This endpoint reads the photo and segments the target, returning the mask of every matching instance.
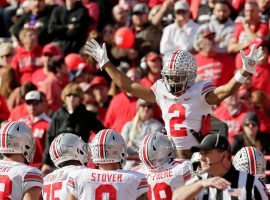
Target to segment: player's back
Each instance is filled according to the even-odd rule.
[[[136,199],[143,194],[148,191],[148,185],[146,179],[144,175],[140,173],[132,171],[120,170],[108,171],[93,169],[83,169],[71,173],[68,180],[68,190],[72,195],[78,199],[102,199],[125,200],[131,200]]]
[[[36,168],[30,167],[22,163],[11,161],[0,160],[0,199],[3,200],[8,200],[10,199],[19,200],[23,199],[24,194],[30,189],[36,187],[42,188],[43,186],[43,178],[40,171]]]
[[[44,177],[44,184],[42,193],[43,197],[44,200],[55,200],[53,199],[65,200],[68,198],[67,189],[67,182],[68,176],[71,172],[76,170],[86,168],[83,166],[78,166],[70,165],[58,169],[49,174]]]
[[[149,194],[148,192],[149,199],[155,200],[164,199],[168,200],[172,199],[172,195],[174,190],[180,186],[185,185],[185,183],[191,176],[189,168],[189,161],[177,162],[175,161],[170,164],[168,164],[161,170],[157,172],[151,172],[148,170],[145,171],[148,183],[150,188],[149,189]]]

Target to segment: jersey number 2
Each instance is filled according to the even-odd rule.
[[[117,196],[116,194],[117,192],[115,188],[114,189],[113,185],[108,184],[104,184],[97,187],[97,188],[95,192],[95,196],[96,198],[94,199],[99,200],[103,200],[104,198],[105,197],[105,199],[116,200]],[[106,195],[106,198],[105,196]]]
[[[185,114],[186,108],[180,104],[172,104],[169,108],[168,113],[178,113],[178,116],[172,117],[169,122],[170,129],[170,133],[172,137],[182,137],[187,136],[187,131],[185,127],[183,128],[176,128],[176,126],[178,126],[183,123],[184,120],[185,122]]]
[[[5,175],[0,175],[0,199],[3,200],[9,200],[10,198],[10,197],[12,190],[12,183],[9,177]]]
[[[55,197],[55,191],[59,191],[60,194],[62,187],[62,182],[56,182],[56,183],[45,185],[43,187],[43,192],[46,193],[46,199],[44,200],[60,200],[60,198],[59,197]]]

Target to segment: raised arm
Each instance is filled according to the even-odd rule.
[[[240,69],[230,81],[226,84],[216,88],[216,89],[209,92],[205,97],[206,102],[211,105],[214,105],[219,103],[226,98],[231,95],[234,94],[247,79],[248,74],[256,75],[257,76],[258,75],[256,71],[255,72],[255,67],[259,62],[263,60],[263,52],[261,47],[257,49],[256,45],[253,45],[249,54],[249,55],[245,56],[242,50],[240,51],[243,64],[242,69]]]
[[[107,56],[107,52],[105,43],[104,42],[102,48],[93,38],[91,41],[87,41],[85,47],[85,53],[90,56],[94,58],[99,64],[99,66],[102,71],[103,67],[109,75],[116,84],[121,88],[132,95],[150,102],[154,103],[156,102],[154,93],[151,89],[144,86],[139,83],[133,81],[122,72],[116,69],[116,68],[109,60]]]

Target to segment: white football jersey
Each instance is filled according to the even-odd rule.
[[[171,163],[166,165],[162,170],[157,172],[153,172],[149,171],[146,167],[136,168],[138,169],[134,168],[135,170],[145,174],[147,178],[147,181],[149,185],[149,190],[148,195],[150,200],[168,199],[172,199],[173,191],[179,187],[185,185],[186,181],[191,177],[190,169],[189,167],[190,163],[189,159],[184,161],[175,161]]]
[[[68,179],[68,192],[78,199],[97,199],[108,200],[112,199],[117,200],[135,200],[140,196],[148,191],[148,185],[145,176],[142,174],[134,171],[128,170],[122,170],[108,171],[93,169],[84,169],[82,170],[78,170],[71,173]]]
[[[165,128],[168,135],[171,136],[175,143],[177,149],[184,150],[189,149],[193,146],[198,145],[197,139],[195,139],[190,131],[192,129],[197,132],[201,130],[201,123],[202,115],[206,115],[211,113],[211,106],[205,100],[205,95],[210,91],[215,89],[214,83],[210,81],[206,81],[196,82],[181,95],[180,96],[176,96],[168,92],[168,91],[162,79],[156,81],[151,88],[156,96],[156,102],[160,107],[162,111],[162,117],[165,123]]]
[[[10,161],[0,160],[0,199],[10,199],[19,200],[23,199],[25,192],[32,188],[37,187],[41,188],[42,190],[43,184],[43,178],[41,172],[36,168],[30,167],[25,164],[13,161]]]
[[[44,184],[42,193],[43,197],[44,200],[52,200],[56,199],[63,200],[68,200],[67,187],[68,176],[72,171],[85,168],[85,166],[78,166],[70,165],[68,166],[67,166],[57,169],[44,177]]]

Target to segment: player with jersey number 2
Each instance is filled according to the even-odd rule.
[[[197,64],[193,55],[186,51],[179,50],[165,56],[163,60],[162,79],[156,81],[150,89],[129,79],[125,74],[121,72],[109,61],[105,43],[101,47],[93,38],[91,41],[87,41],[85,47],[85,53],[93,58],[98,62],[100,69],[104,69],[118,86],[134,96],[159,105],[162,111],[162,116],[165,123],[165,128],[168,135],[172,137],[176,145],[178,157],[185,159],[190,158],[192,154],[190,150],[191,147],[198,144],[198,142],[193,135],[191,129],[199,133],[201,129],[202,116],[207,116],[211,111],[211,106],[219,103],[226,98],[236,92],[242,84],[246,81],[249,74],[257,74],[254,68],[257,63],[264,59],[262,49],[253,45],[250,52],[247,56],[241,51],[243,66],[227,84],[217,87],[210,81],[195,82],[197,74]]]

